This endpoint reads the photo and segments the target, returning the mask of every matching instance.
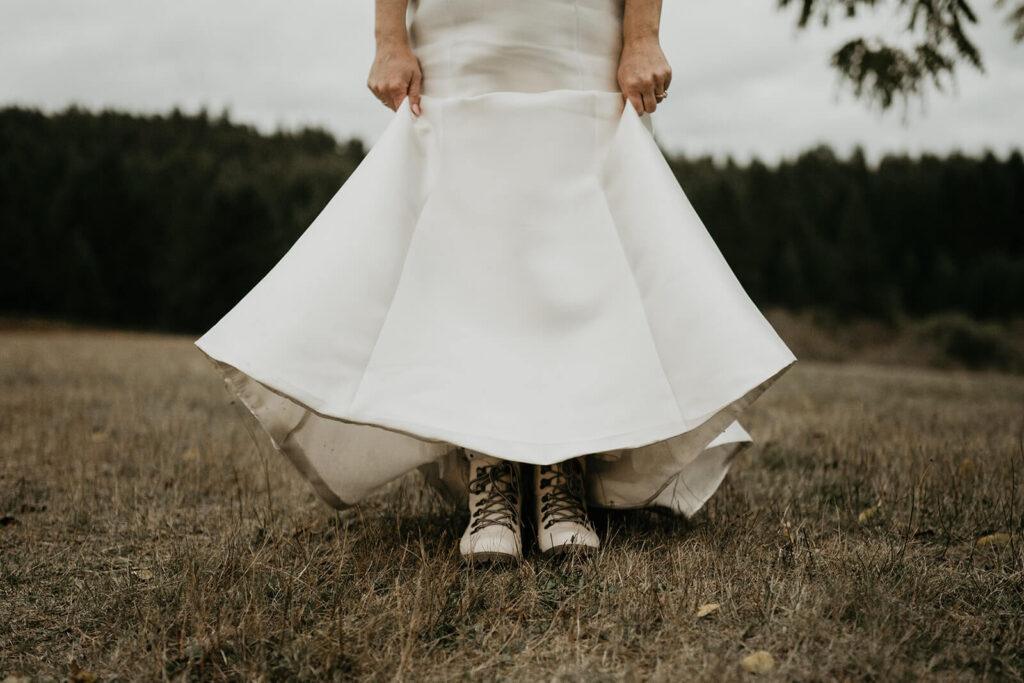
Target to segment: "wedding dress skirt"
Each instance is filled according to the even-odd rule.
[[[620,508],[659,506],[690,517],[713,493],[750,437],[735,418],[797,360],[743,290],[690,204],[652,137],[651,114],[638,115],[619,93],[616,73],[621,41],[622,0],[411,0],[407,17],[410,40],[423,72],[422,115],[414,116],[406,98],[356,170],[284,256],[225,316],[195,342],[282,452],[292,461],[325,501],[339,508],[356,503],[382,485],[418,467],[455,501],[466,495],[465,448],[524,463],[547,464],[587,454],[587,489],[591,505]]]

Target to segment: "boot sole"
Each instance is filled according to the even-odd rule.
[[[498,552],[478,552],[466,555],[462,555],[463,560],[470,565],[512,565],[519,564],[522,560],[521,556]]]
[[[566,543],[540,552],[544,557],[559,557],[571,555],[578,555],[586,557],[591,557],[596,554],[599,548],[592,546],[581,544]]]

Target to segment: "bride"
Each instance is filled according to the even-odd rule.
[[[736,454],[752,440],[735,418],[797,360],[742,289],[683,192],[652,138],[651,115],[667,96],[672,72],[659,44],[660,0],[376,0],[376,52],[366,85],[395,115],[373,148],[312,224],[267,275],[196,343],[269,435],[327,503],[343,509],[413,468],[471,513],[459,549],[466,561],[519,561],[523,556],[522,522],[534,529],[540,553],[593,551],[601,542],[588,516],[588,505],[615,508],[658,506],[690,517],[718,488]]]

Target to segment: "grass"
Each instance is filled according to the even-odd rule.
[[[531,557],[518,569],[472,571],[460,565],[456,546],[465,520],[410,476],[353,511],[337,514],[321,503],[230,397],[188,337],[109,332],[6,329],[0,339],[0,676],[81,680],[363,679],[736,680],[755,677],[740,662],[755,650],[771,652],[775,667],[763,677],[801,680],[1020,679],[1024,674],[1024,497],[1020,481],[1024,464],[1024,376],[804,360],[752,407],[742,422],[756,438],[709,504],[690,522],[643,512],[598,515],[605,545],[593,562],[550,562]],[[698,619],[696,610],[716,602],[720,609]]]

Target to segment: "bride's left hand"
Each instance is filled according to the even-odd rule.
[[[617,73],[617,79],[624,98],[632,103],[638,114],[655,111],[660,95],[665,93],[671,80],[671,68],[663,53],[657,38],[653,37],[624,41]]]

